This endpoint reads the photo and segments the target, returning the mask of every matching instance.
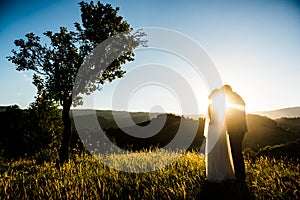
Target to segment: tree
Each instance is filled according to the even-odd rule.
[[[71,120],[69,114],[71,106],[80,104],[80,94],[88,94],[100,88],[105,81],[111,81],[117,78],[121,78],[125,72],[121,68],[122,64],[128,61],[132,61],[134,56],[133,51],[141,42],[142,33],[130,34],[131,26],[118,15],[119,8],[114,8],[109,4],[104,5],[98,1],[96,4],[92,0],[90,3],[82,2],[79,3],[80,7],[82,24],[75,22],[75,31],[68,31],[66,27],[61,27],[59,32],[45,31],[44,36],[50,40],[50,44],[41,44],[41,38],[33,33],[25,34],[26,40],[20,39],[14,41],[15,45],[19,48],[18,51],[12,50],[13,55],[7,57],[9,61],[15,64],[18,71],[29,70],[34,71],[34,83],[42,95],[41,99],[46,98],[55,102],[59,102],[62,107],[62,118],[64,126],[62,142],[59,152],[60,163],[63,163],[69,159],[69,150],[71,135]],[[100,61],[95,62],[91,62],[94,48],[101,43],[110,37],[126,31],[128,33],[122,35],[123,42],[108,46],[101,56],[103,58],[107,57],[111,52],[121,50],[123,54],[116,59],[105,69],[96,66],[101,65]],[[93,74],[92,78],[87,80],[83,79],[74,91],[74,86],[76,77],[80,68],[84,64],[90,66],[85,68],[88,75]]]

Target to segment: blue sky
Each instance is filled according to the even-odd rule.
[[[223,1],[219,0],[205,1],[163,1],[159,0],[137,1],[110,0],[103,3],[110,3],[115,7],[120,7],[120,14],[130,23],[133,28],[146,27],[161,27],[176,30],[190,37],[203,47],[214,63],[224,83],[230,84],[245,100],[249,111],[264,110],[271,110],[285,107],[300,106],[300,95],[299,91],[300,81],[300,4],[296,1],[283,0]],[[31,83],[31,73],[25,72],[17,72],[14,66],[4,58],[10,54],[10,50],[14,48],[13,40],[23,38],[26,33],[33,32],[40,36],[46,30],[58,31],[60,26],[65,26],[72,30],[74,21],[80,21],[79,1],[67,0],[12,1],[1,2],[0,19],[0,90],[1,94],[0,105],[6,105],[17,104],[21,107],[27,107],[34,99],[35,89]],[[98,94],[97,108],[109,109],[113,87],[117,84],[117,80],[113,85],[105,85],[102,92]],[[151,92],[142,92],[144,98],[139,100],[144,102],[138,107],[131,105],[133,110],[151,109]],[[167,105],[166,110],[175,111],[171,105],[175,102],[164,100],[162,104]],[[168,92],[161,92],[161,99],[173,99]],[[196,94],[203,103],[206,98],[206,92]],[[202,103],[199,110],[203,113],[207,104]],[[129,71],[132,64],[124,67]],[[136,62],[141,62],[142,55]],[[135,97],[137,103],[140,97]]]

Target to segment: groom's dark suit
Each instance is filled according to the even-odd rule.
[[[245,170],[245,166],[242,151],[242,143],[244,136],[247,131],[247,127],[245,109],[245,104],[243,99],[236,93],[231,91],[227,95],[231,105],[229,107],[227,112],[226,113],[226,120],[228,133],[229,135],[231,148],[232,156],[234,164],[235,174],[237,181],[243,181],[246,179]]]

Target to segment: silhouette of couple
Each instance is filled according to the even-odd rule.
[[[245,108],[245,104],[242,98],[237,93],[232,91],[232,89],[229,85],[225,85],[219,89],[214,90],[209,96],[211,102],[208,108],[208,113],[205,124],[204,135],[206,138],[205,159],[206,157],[206,174],[208,182],[218,183],[226,181],[235,181],[238,183],[245,183],[246,178],[244,161],[242,153],[242,144],[243,138],[247,130]]]

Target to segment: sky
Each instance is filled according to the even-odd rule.
[[[241,0],[183,1],[176,0],[170,1],[153,0],[143,1],[106,0],[101,2],[110,3],[114,7],[120,7],[119,14],[135,29],[142,27],[158,27],[168,29],[184,35],[194,41],[203,48],[216,67],[223,83],[230,84],[234,90],[242,96],[247,104],[247,112],[279,109],[287,107],[300,106],[300,95],[298,87],[300,86],[300,2],[287,0],[261,0],[245,1]],[[23,38],[26,33],[33,32],[41,37],[46,30],[58,31],[60,26],[65,26],[72,30],[74,21],[80,22],[80,12],[77,0],[49,0],[31,1],[12,0],[0,2],[0,91],[1,95],[0,105],[9,105],[16,104],[23,108],[27,107],[34,99],[36,91],[32,83],[32,73],[15,71],[15,66],[6,59],[14,47],[13,40]],[[135,57],[136,61],[125,65],[129,77],[138,67],[152,63],[170,67],[179,73],[189,83],[199,105],[194,113],[202,113],[206,111],[208,90],[204,80],[194,75],[193,71],[189,70],[186,62],[175,56],[164,52],[148,50],[137,52]],[[180,112],[180,99],[175,92],[160,84],[153,84],[132,90],[127,100],[129,110],[140,111],[159,111],[160,106],[168,112]],[[125,109],[111,104],[116,98],[123,99],[116,95],[117,88],[128,83],[125,75],[124,79],[116,80],[109,84],[105,84],[100,92],[93,96],[94,106],[99,109]]]

